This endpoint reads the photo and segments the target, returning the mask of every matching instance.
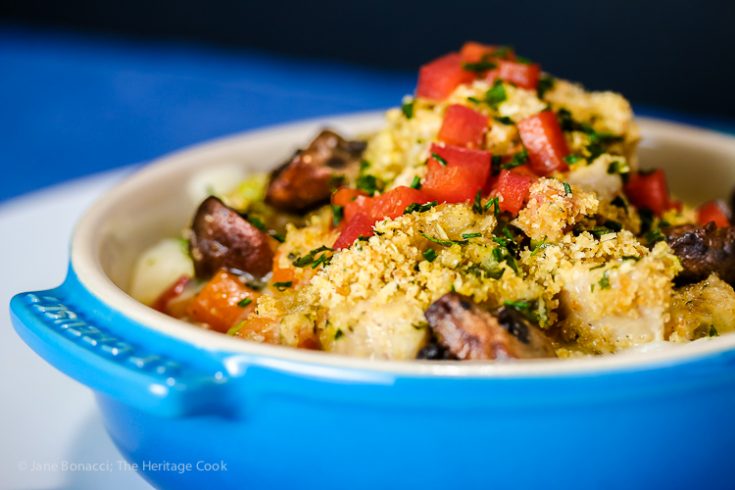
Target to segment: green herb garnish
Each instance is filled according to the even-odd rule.
[[[449,247],[453,245],[464,245],[468,243],[467,240],[446,240],[434,237],[431,236],[423,232],[420,232],[420,235],[426,239],[434,243],[444,246]]]
[[[540,78],[537,86],[537,90],[538,96],[541,100],[547,92],[554,87],[555,80],[553,77],[547,76],[545,75]]]
[[[610,282],[607,273],[607,271],[604,271],[601,278],[598,282],[599,287],[602,289],[609,289],[610,287]]]
[[[581,155],[571,154],[564,157],[565,162],[569,164],[574,164],[584,159]]]
[[[421,190],[421,180],[419,176],[414,176],[412,181],[410,185],[411,188],[419,190],[420,188]]]
[[[432,262],[437,258],[437,254],[435,250],[434,250],[430,248],[424,251],[423,254],[424,259],[428,261],[428,262]]]
[[[403,214],[409,214],[415,212],[419,212],[419,213],[427,211],[436,206],[439,202],[435,200],[424,204],[412,203],[405,208]]]
[[[247,219],[252,225],[261,231],[266,231],[266,226],[263,222],[263,221],[258,218],[254,216],[248,216]]]
[[[488,90],[485,95],[485,102],[492,107],[495,107],[507,99],[507,94],[503,84],[501,80],[495,80],[493,87]]]
[[[565,191],[565,195],[570,195],[572,194],[572,190],[570,184],[567,182],[563,182],[563,186]]]
[[[463,63],[461,67],[465,70],[477,73],[482,73],[493,69],[497,66],[495,63],[485,60],[480,61],[472,63]]]
[[[485,211],[489,210],[492,206],[494,216],[496,217],[499,215],[500,211],[499,203],[499,199],[497,196],[490,199],[485,203],[484,208]]]
[[[404,102],[401,107],[402,112],[406,119],[412,119],[414,115],[414,113],[415,99],[411,99]]]
[[[495,119],[494,120],[501,123],[501,124],[508,125],[513,125],[514,121],[509,117],[505,116],[497,116],[493,118]]]
[[[447,166],[448,164],[448,162],[442,157],[436,153],[432,151],[431,155],[439,164],[443,166]]]
[[[524,164],[528,161],[528,153],[525,148],[517,153],[513,155],[512,159],[508,162],[502,165],[501,164],[501,168],[506,170],[514,168],[520,166]]]
[[[334,339],[335,341],[342,337],[344,334],[342,330],[341,329],[337,329],[334,335]]]
[[[244,298],[237,303],[238,306],[243,308],[248,306],[249,305],[253,302],[251,298],[245,297],[247,298]]]
[[[481,202],[482,195],[482,191],[478,190],[474,198],[472,208],[473,212],[477,214],[484,214],[484,209]]]
[[[291,287],[292,285],[292,281],[285,281],[281,282],[275,282],[273,285],[277,290],[282,291]]]
[[[461,237],[464,239],[468,239],[482,237],[482,233],[478,232],[472,232],[470,233],[465,233],[461,234]]]
[[[339,205],[335,205],[333,204],[332,203],[331,208],[333,215],[333,222],[334,226],[336,226],[340,224],[343,218],[344,214],[344,207]]]
[[[382,188],[382,184],[375,176],[366,174],[359,176],[356,182],[356,187],[372,196],[379,190]]]
[[[320,264],[327,264],[331,258],[325,253],[334,251],[329,247],[325,246],[321,246],[312,250],[305,255],[297,258],[292,261],[293,265],[297,267],[305,267],[312,264],[312,268],[316,268]],[[318,253],[322,253],[322,256],[317,257]]]

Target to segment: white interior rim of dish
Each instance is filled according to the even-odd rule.
[[[686,344],[674,345],[664,348],[592,357],[504,362],[394,361],[357,358],[323,352],[250,342],[207,330],[162,314],[136,301],[115,285],[103,270],[92,244],[95,231],[108,210],[140,183],[152,179],[160,179],[181,168],[183,156],[191,164],[192,156],[203,159],[213,152],[251,140],[289,131],[315,130],[327,123],[351,127],[357,132],[374,130],[384,117],[383,113],[369,112],[345,116],[322,118],[272,127],[219,139],[170,154],[150,164],[112,189],[94,203],[84,214],[78,223],[72,240],[71,253],[73,267],[82,284],[105,304],[153,330],[195,345],[203,349],[236,355],[248,355],[257,365],[261,356],[263,363],[298,371],[298,364],[317,365],[329,368],[380,372],[408,376],[477,377],[543,377],[653,368],[698,359],[735,348],[735,333]],[[716,145],[732,153],[735,161],[735,138],[716,132],[675,123],[639,117],[638,122],[648,134],[665,134],[685,143],[691,141],[697,144]]]

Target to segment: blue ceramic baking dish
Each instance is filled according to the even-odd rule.
[[[394,362],[365,360],[250,343],[178,322],[136,302],[125,293],[134,257],[152,242],[185,226],[208,181],[246,169],[265,169],[311,136],[324,120],[247,134],[181,152],[152,165],[113,189],[85,214],[74,233],[68,279],[57,289],[19,294],[11,302],[12,320],[21,338],[47,362],[94,390],[108,431],[121,453],[153,484],[162,488],[495,488],[735,488],[735,479],[730,468],[735,440],[735,334],[675,347],[663,347],[592,359],[484,364],[444,362]],[[667,166],[675,193],[694,200],[727,195],[735,181],[735,139],[666,122],[641,121],[645,144],[641,150],[643,164]],[[368,131],[380,124],[380,116],[369,114],[329,120],[330,125],[351,135]],[[694,175],[713,175],[703,188],[690,186]]]

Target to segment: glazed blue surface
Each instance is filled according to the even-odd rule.
[[[52,365],[95,390],[110,435],[125,457],[141,466],[144,477],[161,488],[633,488],[733,488],[729,454],[735,442],[735,351],[683,363],[606,373],[514,378],[450,378],[407,376],[369,370],[339,369],[260,356],[208,351],[152,331],[110,308],[85,289],[71,269],[64,285],[54,290],[16,295],[11,304],[13,322],[20,336]],[[164,470],[144,466],[147,462],[192,463],[192,469]],[[197,471],[197,464],[225,464],[227,471]]]

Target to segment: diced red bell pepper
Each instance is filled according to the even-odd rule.
[[[163,292],[158,297],[151,306],[160,312],[168,314],[168,304],[174,299],[182,294],[186,286],[191,279],[188,275],[182,275]]]
[[[569,152],[563,132],[554,113],[550,111],[544,111],[519,121],[517,125],[521,140],[529,155],[531,170],[540,175],[545,176],[557,171],[563,172],[569,170],[564,158]]]
[[[472,41],[470,41],[465,43],[461,49],[460,54],[463,61],[467,63],[476,63],[493,57],[497,57],[497,54],[502,54],[502,57],[508,59],[514,59],[515,55],[512,49],[505,47],[501,48],[497,46],[484,44]],[[499,48],[503,50],[503,53],[498,53]]]
[[[471,72],[464,70],[462,66],[462,59],[458,53],[450,53],[420,67],[416,92],[416,96],[434,100],[442,100],[452,93],[456,87],[463,83],[469,82],[473,80],[475,75]]]
[[[636,207],[650,210],[657,215],[661,215],[665,211],[672,207],[665,175],[661,168],[649,173],[638,173],[630,175],[628,181],[625,185],[624,189],[627,196]]]
[[[510,83],[524,89],[533,90],[537,87],[541,72],[539,64],[527,64],[514,61],[500,60],[498,63],[498,67],[494,72],[492,82],[497,78]]]
[[[333,205],[341,206],[345,206],[354,201],[357,197],[362,196],[367,196],[367,193],[361,190],[345,187],[341,187],[336,191],[332,194],[331,201]]]
[[[718,228],[726,227],[730,226],[729,213],[724,203],[718,200],[705,203],[697,209],[697,222],[701,225],[705,225],[710,222],[714,222]]]
[[[431,200],[427,194],[423,191],[404,186],[399,186],[375,198],[370,211],[370,215],[376,222],[386,218],[396,218],[402,215],[408,206],[414,203],[423,204]]]
[[[446,109],[442,125],[438,134],[438,138],[448,144],[453,145],[463,146],[471,148],[482,148],[485,136],[488,126],[488,117],[481,113],[460,104],[453,104]]]
[[[428,171],[422,189],[430,198],[440,202],[457,203],[473,199],[477,192],[481,190],[490,172],[491,154],[485,151],[469,149],[449,145],[441,146],[433,143],[430,150],[432,155],[428,162]],[[432,156],[437,154],[443,162]]]
[[[343,223],[345,224],[353,218],[356,214],[361,213],[369,216],[373,203],[373,198],[363,195],[355,197],[355,200],[345,205],[343,212]]]
[[[333,246],[334,250],[341,250],[349,247],[360,237],[370,237],[374,234],[373,225],[376,222],[371,217],[364,213],[358,212],[347,222],[341,233],[336,240]]]
[[[501,211],[508,212],[514,215],[518,213],[523,207],[528,199],[530,191],[530,187],[537,178],[530,170],[523,166],[508,170],[502,169],[494,186],[494,192],[499,198],[499,206]]]

